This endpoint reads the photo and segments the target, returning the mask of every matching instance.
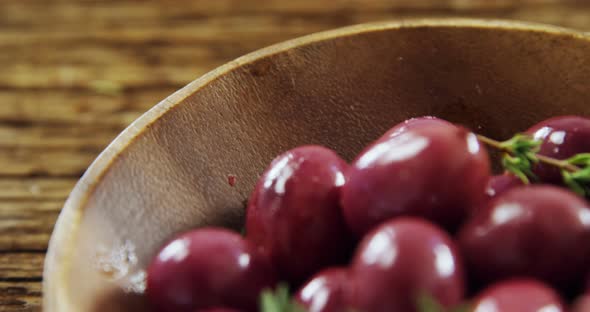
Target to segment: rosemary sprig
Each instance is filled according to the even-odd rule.
[[[564,184],[576,193],[582,196],[590,197],[590,153],[581,153],[567,159],[562,160],[538,154],[540,146],[542,142],[524,134],[518,134],[508,140],[504,141],[499,141],[486,137],[482,135],[478,135],[479,141],[487,145],[503,152],[502,159],[502,164],[505,169],[520,178],[523,183],[528,184],[532,181],[537,181],[537,177],[533,172],[533,166],[538,163],[543,163],[560,169]]]
[[[590,197],[590,153],[581,153],[562,161],[560,161],[565,163],[570,167],[566,170],[562,170],[561,173],[565,184],[571,189],[575,192],[582,196]]]
[[[275,290],[266,290],[262,292],[260,300],[260,304],[261,312],[305,312],[305,309],[302,307],[294,300],[290,296],[289,289],[286,284],[279,284]]]
[[[478,139],[482,142],[503,152],[502,159],[502,163],[503,167],[521,179],[523,183],[528,184],[533,180],[534,181],[538,179],[532,171],[533,165],[539,161],[539,160],[536,154],[538,152],[541,142],[521,134],[517,134],[509,140],[501,142],[478,134]]]

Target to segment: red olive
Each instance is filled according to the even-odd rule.
[[[342,189],[341,201],[347,223],[359,237],[378,224],[394,217],[406,215],[424,217],[448,229],[452,230],[462,223],[466,216],[486,198],[484,193],[489,174],[489,161],[487,153],[474,134],[465,129],[439,119],[417,119],[393,128],[390,136],[384,136],[362,152],[353,163],[349,172],[349,179]]]
[[[407,131],[415,127],[420,127],[424,125],[436,124],[437,123],[441,125],[452,125],[451,123],[445,120],[432,116],[424,116],[422,117],[410,118],[396,125],[390,129],[377,140],[385,139],[389,137],[394,136]]]
[[[540,148],[539,154],[558,159],[565,159],[580,153],[586,153],[590,152],[590,119],[585,118],[578,116],[560,116],[545,120],[528,129],[527,133],[532,135],[536,140],[542,140],[542,144]],[[534,167],[534,173],[543,181],[549,183],[561,183],[562,179],[559,170],[554,167],[540,163]]]
[[[305,307],[307,312],[339,312],[346,311],[350,306],[348,300],[348,293],[347,288],[350,281],[350,277],[347,269],[343,268],[331,268],[323,271],[315,276],[300,289],[296,296],[297,300]]]
[[[577,298],[572,305],[571,312],[589,312],[590,310],[590,294],[584,294]]]
[[[559,296],[554,290],[540,282],[532,279],[514,279],[500,282],[491,286],[478,296],[473,306],[471,311],[476,312],[552,312],[564,312],[566,311]]]
[[[147,296],[159,311],[179,312],[201,310],[220,306],[247,311],[256,311],[260,292],[265,288],[272,287],[275,283],[275,275],[268,260],[257,252],[255,247],[245,240],[239,235],[228,230],[216,228],[202,228],[181,235],[171,241],[163,247],[148,268],[147,285]]]
[[[494,198],[507,191],[517,186],[522,186],[523,184],[521,180],[513,174],[509,173],[505,173],[503,174],[491,176],[488,182],[485,192],[489,199]]]
[[[590,246],[590,209],[584,200],[571,192],[555,186],[534,185],[525,187],[516,187],[492,200],[489,205],[474,216],[464,227],[459,234],[459,243],[468,266],[469,274],[484,282],[488,282],[514,276],[527,276],[537,278],[564,289],[580,286],[590,260],[590,249],[581,246]]]
[[[282,279],[288,281],[291,286],[295,286],[303,282],[320,269],[328,266],[346,263],[353,244],[350,233],[345,224],[339,202],[341,186],[345,183],[345,175],[348,165],[333,151],[320,146],[302,146],[289,151],[276,158],[260,179],[251,197],[247,210],[246,228],[247,238],[256,244],[262,252],[270,257],[278,269]]]
[[[382,224],[371,232],[364,238],[359,246],[351,267],[352,281],[350,287],[350,299],[352,307],[359,311],[375,312],[396,311],[412,312],[417,310],[417,302],[421,296],[426,295],[431,296],[446,307],[454,306],[462,301],[464,293],[464,285],[463,266],[452,240],[445,232],[428,222],[417,218],[401,217]]]

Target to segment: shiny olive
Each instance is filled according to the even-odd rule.
[[[590,245],[590,208],[586,201],[574,194],[562,188],[546,185],[533,185],[525,187],[516,187],[500,195],[490,202],[489,206],[477,213],[464,227],[459,234],[459,243],[468,267],[469,274],[479,281],[488,282],[514,276],[527,276],[537,278],[562,289],[580,286],[590,263]]]
[[[291,150],[277,157],[261,177],[249,201],[246,220],[246,237],[257,245],[261,252],[269,256],[278,269],[281,279],[295,286],[306,280],[323,267],[345,263],[353,247],[351,236],[345,224],[339,202],[341,186],[345,183],[348,166],[335,152],[320,146],[303,146]]]
[[[454,243],[445,232],[429,222],[417,218],[401,217],[384,223],[369,233],[362,241],[358,248],[351,267],[352,281],[350,287],[350,300],[352,307],[358,311],[375,312],[401,311],[408,312],[417,311],[417,303],[421,296],[430,296],[446,307],[454,306],[462,301],[464,293],[464,287],[463,265]]]
[[[486,151],[472,132],[439,119],[415,119],[396,127],[361,153],[352,164],[347,183],[343,186],[341,201],[347,223],[359,237],[380,223],[394,217],[407,215],[423,217],[440,225],[447,229],[454,230],[485,198],[485,189],[489,176],[489,159]]]
[[[564,312],[566,311],[558,294],[548,286],[538,281],[531,279],[513,279],[500,282],[491,286],[482,292],[477,298],[470,311],[475,312],[541,312],[547,311],[554,312]]]
[[[268,259],[264,256],[258,253],[254,245],[246,241],[239,235],[228,230],[217,228],[201,228],[183,234],[173,239],[161,249],[148,268],[147,281],[147,296],[159,311],[178,312],[201,310],[220,306],[247,311],[256,311],[260,292],[265,288],[272,287],[275,283],[275,274]]]

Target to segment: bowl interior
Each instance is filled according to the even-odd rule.
[[[565,114],[590,114],[590,42],[583,36],[553,28],[500,22],[455,21],[451,20],[363,25],[304,38],[270,48],[242,58],[202,78],[166,100],[132,126],[104,152],[75,189],[63,212],[52,240],[45,273],[45,310],[53,311],[149,311],[141,294],[144,268],[159,246],[177,232],[205,225],[240,226],[244,204],[258,176],[273,157],[285,150],[303,144],[321,144],[334,149],[349,160],[365,145],[393,125],[409,117],[433,115],[464,124],[481,133],[503,139],[543,118]],[[235,187],[228,184],[228,174],[236,177]]]

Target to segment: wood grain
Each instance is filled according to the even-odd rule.
[[[16,177],[14,178],[0,178],[0,201],[5,202],[15,202],[28,200],[39,201],[62,201],[66,198],[73,187],[77,179],[75,178],[52,178],[44,177],[34,178]]]
[[[9,281],[5,282],[0,282],[0,307],[2,307],[2,311],[8,312],[19,311],[25,311],[29,312],[38,311],[42,311],[41,306],[42,294],[41,289],[42,287],[39,281]]]
[[[43,256],[54,222],[65,199],[78,178],[101,150],[126,126],[157,102],[195,78],[223,63],[246,53],[273,43],[314,32],[362,22],[411,17],[463,16],[505,18],[548,23],[590,31],[590,5],[587,1],[497,0],[396,1],[376,0],[293,1],[279,0],[204,0],[184,1],[181,6],[175,1],[101,0],[63,0],[59,1],[3,0],[0,4],[0,120],[0,311],[40,311],[41,290],[40,282]]]
[[[36,282],[42,280],[42,275],[44,255],[42,252],[37,253],[27,252],[15,252],[13,253],[8,253],[0,254],[0,274],[2,277],[2,282],[19,281],[31,281]]]

